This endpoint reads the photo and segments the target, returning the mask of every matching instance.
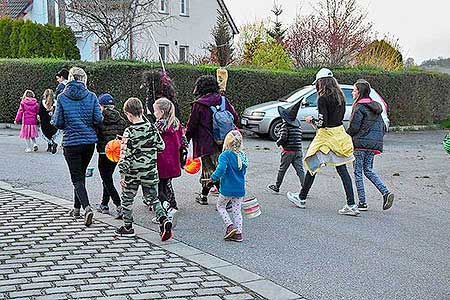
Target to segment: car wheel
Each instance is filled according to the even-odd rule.
[[[281,127],[282,121],[281,119],[275,119],[272,123],[269,128],[269,137],[274,141],[276,141],[277,140],[279,136],[279,132]]]

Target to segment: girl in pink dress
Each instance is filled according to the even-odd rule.
[[[37,123],[37,118],[39,110],[39,104],[35,98],[35,94],[30,90],[26,90],[22,98],[15,120],[15,124],[22,122],[22,125],[20,133],[20,138],[25,139],[27,147],[24,151],[28,153],[34,151],[38,151],[38,147],[36,143],[36,139],[39,135],[38,136]]]

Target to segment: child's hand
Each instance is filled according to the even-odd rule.
[[[120,182],[121,187],[123,188],[127,186],[127,185],[124,179],[121,179]]]
[[[309,116],[305,118],[305,122],[309,124],[311,124],[313,117],[311,116]]]
[[[19,123],[16,121],[14,121],[14,124],[17,125]]]

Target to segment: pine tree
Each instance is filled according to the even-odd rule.
[[[212,54],[212,56],[216,56],[218,64],[222,67],[224,67],[230,63],[232,59],[233,54],[233,50],[232,46],[233,38],[227,19],[225,15],[222,11],[218,10],[218,14],[216,24],[212,31],[212,34],[214,38],[215,44],[210,46]]]
[[[279,17],[283,12],[282,6],[277,4],[275,1],[273,7],[272,12],[275,16],[275,21],[273,21],[274,25],[273,28],[268,30],[267,32],[277,43],[282,44],[283,40],[284,40],[284,36],[287,30],[282,28],[283,26],[282,22],[279,19]]]

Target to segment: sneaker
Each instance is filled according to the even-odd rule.
[[[69,211],[69,216],[77,218],[81,217],[80,216],[80,209],[76,208],[74,208]]]
[[[272,192],[277,194],[279,193],[279,189],[280,188],[276,187],[276,185],[271,184],[267,186],[267,189]]]
[[[93,216],[94,214],[91,207],[89,205],[87,208],[86,206],[84,220],[85,226],[89,227],[92,224],[93,220]]]
[[[35,144],[33,146],[33,151],[36,152],[38,151],[38,146],[39,145]]]
[[[109,214],[109,207],[108,205],[98,204],[96,206],[96,210],[101,213],[105,214]]]
[[[146,198],[142,198],[144,199],[142,200],[144,204],[145,205],[147,206],[149,211],[153,211],[152,203],[148,200]]]
[[[173,229],[176,225],[176,220],[175,216],[178,211],[176,208],[170,207],[167,211],[167,216],[168,220],[172,222],[172,227]]]
[[[161,234],[161,241],[167,241],[171,239],[173,235],[172,228],[172,222],[166,218],[163,220],[163,224],[160,226]]]
[[[123,208],[122,206],[118,206],[116,209],[116,214],[115,219],[122,220],[123,218]]]
[[[210,193],[215,196],[218,196],[219,192],[216,186],[214,186],[210,189]]]
[[[386,210],[392,207],[394,199],[394,194],[390,192],[389,192],[384,195],[383,196],[383,210]]]
[[[358,211],[357,205],[354,205],[350,206],[346,204],[342,209],[337,212],[342,215],[359,216],[360,214],[359,209]]]
[[[359,202],[358,205],[358,210],[361,211],[366,211],[368,210],[368,206],[367,203],[363,203]]]
[[[228,226],[226,230],[225,237],[224,235],[224,240],[228,240],[236,234],[237,230],[234,225],[232,225],[232,224]]]
[[[46,152],[51,152],[52,150],[52,144],[48,144],[48,146]]]
[[[196,202],[202,205],[208,205],[207,198],[207,196],[202,195],[198,195],[196,198]]]
[[[32,151],[32,149],[28,148],[26,148],[25,151],[27,153],[31,153]]]
[[[52,145],[51,152],[52,154],[56,154],[57,152],[58,143],[57,145],[56,143]]]
[[[129,237],[134,237],[135,235],[134,229],[132,228],[128,228],[125,226],[120,226],[115,232],[117,235]]]
[[[305,209],[306,207],[306,199],[300,199],[298,193],[287,192],[287,196],[289,201],[290,201],[295,205],[300,208]]]
[[[151,222],[154,224],[160,224],[160,223],[157,217],[156,216],[152,218]]]
[[[236,233],[228,240],[238,242],[242,242],[243,240],[243,238],[242,233]]]

